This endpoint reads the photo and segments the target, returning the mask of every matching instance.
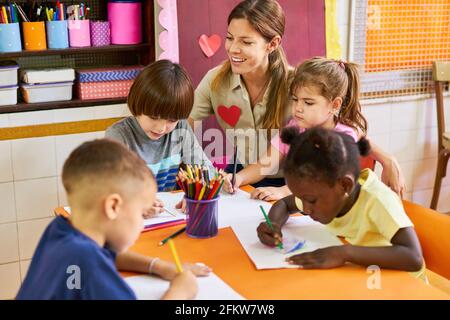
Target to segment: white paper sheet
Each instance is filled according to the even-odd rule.
[[[219,205],[219,228],[227,227],[240,222],[244,219],[251,223],[251,221],[257,222],[264,217],[259,207],[261,204],[267,212],[271,209],[271,204],[267,202],[259,200],[250,199],[250,194],[241,190],[237,190],[236,194],[229,194],[221,191]]]
[[[287,257],[304,252],[309,252],[321,248],[338,245],[342,245],[342,242],[335,236],[328,231],[324,225],[314,221],[310,217],[305,216],[291,217],[282,229],[283,237],[293,237],[306,240],[305,245],[299,250],[285,255],[284,252],[276,247],[275,248],[269,247],[261,243],[257,235],[256,229],[260,222],[266,221],[262,218],[255,224],[244,221],[232,225],[232,229],[241,243],[244,249],[258,269],[294,268],[298,268],[298,266],[288,264],[285,260]]]
[[[163,202],[165,208],[176,214],[176,217],[165,211],[158,215],[154,217],[144,220],[144,227],[148,227],[156,224],[178,220],[186,220],[186,215],[182,213],[177,209],[175,207],[178,202],[180,202],[184,195],[183,193],[163,192],[159,192],[156,197]]]
[[[196,300],[241,300],[245,299],[213,273],[206,277],[198,277],[198,288],[199,288]],[[169,287],[169,282],[154,276],[146,275],[134,276],[125,278],[125,280],[135,293],[139,300],[156,300],[160,299]]]

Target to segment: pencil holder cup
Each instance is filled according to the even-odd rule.
[[[10,23],[8,24],[0,24],[0,52],[14,52],[21,51],[22,49],[19,23]]]
[[[208,238],[216,236],[218,232],[218,204],[219,196],[214,199],[210,200],[194,200],[186,198],[186,231],[187,235],[193,238]]]
[[[46,42],[46,38],[45,25],[43,21],[37,22],[23,22],[22,24],[25,50],[43,50],[47,49]]]
[[[90,31],[90,20],[68,20],[69,40],[70,47],[87,47],[91,46]]]
[[[110,28],[109,21],[91,21],[90,26],[91,38],[92,46],[94,47],[105,46],[110,45]]]
[[[64,49],[69,47],[68,38],[68,29],[67,20],[58,20],[56,21],[46,21],[47,40],[47,44],[48,48],[53,49]]]
[[[111,44],[137,44],[142,42],[142,5],[140,1],[128,2],[116,2],[110,1],[108,4],[108,19],[110,23],[111,31]]]

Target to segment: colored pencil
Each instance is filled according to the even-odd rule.
[[[168,241],[170,248],[171,251],[176,265],[177,270],[179,273],[183,272],[183,269],[178,255],[176,250],[175,245],[172,239],[169,239]]]

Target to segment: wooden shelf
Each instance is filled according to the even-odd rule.
[[[38,111],[54,109],[74,108],[81,107],[91,106],[106,105],[115,104],[126,103],[126,98],[114,98],[110,99],[81,100],[75,99],[76,100],[53,102],[33,103],[29,104],[25,103],[21,103],[14,105],[0,106],[0,114],[5,113],[11,113],[33,111]]]
[[[56,55],[81,54],[79,53],[101,53],[127,51],[149,51],[152,46],[148,43],[141,43],[143,44],[131,45],[114,45],[99,47],[89,47],[75,48],[59,49],[37,50],[30,51],[24,50],[17,52],[12,52],[0,53],[0,59],[6,58],[25,57],[35,56]]]

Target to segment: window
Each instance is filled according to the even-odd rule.
[[[432,89],[431,75],[432,61],[437,60],[450,60],[450,0],[357,0],[353,2],[352,15],[352,23],[353,33],[351,39],[350,60],[358,63],[364,67],[361,77],[361,89],[363,98],[368,99],[429,93]]]

